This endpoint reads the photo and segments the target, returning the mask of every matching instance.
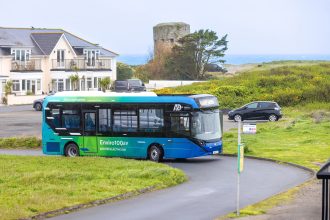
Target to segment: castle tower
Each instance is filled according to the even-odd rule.
[[[190,25],[182,22],[172,22],[168,23],[160,23],[153,27],[154,50],[154,55],[156,56],[160,54],[162,52],[170,51],[175,44],[177,43],[180,38],[188,34],[190,34]]]

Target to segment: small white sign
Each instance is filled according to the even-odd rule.
[[[256,124],[244,124],[243,127],[243,133],[246,134],[256,134],[257,130],[257,128]]]

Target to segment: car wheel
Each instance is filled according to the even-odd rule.
[[[234,120],[235,122],[242,121],[242,119],[241,115],[237,114],[234,116]]]
[[[268,120],[272,122],[274,122],[278,120],[278,118],[275,114],[271,114],[270,116],[269,114]]]
[[[162,156],[162,151],[159,146],[155,145],[152,145],[149,150],[148,156],[149,160],[156,162],[158,162],[162,160],[163,154]]]
[[[73,143],[69,143],[71,144],[68,144],[65,150],[65,156],[70,157],[75,157],[79,156],[79,149],[77,145]]]
[[[36,103],[35,106],[35,110],[37,111],[41,111],[42,110],[42,106],[41,103]]]

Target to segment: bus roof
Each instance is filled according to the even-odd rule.
[[[121,93],[115,92],[109,92],[93,91],[65,91],[61,92],[58,92],[53,95],[53,97],[73,97],[71,96],[80,97],[95,97],[99,96],[106,97],[131,97],[133,96],[138,97],[153,96],[157,96],[157,94],[153,92],[149,92],[129,93],[119,92]]]
[[[111,92],[107,93],[96,91],[69,91],[65,92],[59,92],[51,96],[46,97],[44,102],[45,106],[48,102],[69,102],[106,103],[179,103],[190,104],[193,108],[210,107],[214,107],[218,106],[218,101],[214,102],[209,106],[202,106],[200,100],[209,98],[210,99],[216,99],[214,96],[206,94],[196,95],[176,95],[174,96],[170,94],[168,95],[163,95],[159,96],[153,92],[126,93],[119,93]]]

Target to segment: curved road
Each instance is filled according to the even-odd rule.
[[[86,209],[53,218],[58,220],[63,219],[77,220],[88,219],[113,219],[130,220],[134,219],[139,220],[155,219],[159,220],[178,219],[182,220],[187,219],[192,220],[213,219],[219,216],[224,215],[235,210],[236,200],[236,159],[229,157],[206,157],[202,158],[191,159],[183,162],[168,162],[169,165],[184,170],[189,177],[189,181],[180,185],[170,188],[145,194],[125,200],[120,201]],[[307,180],[311,174],[303,170],[297,168],[265,161],[245,159],[245,169],[241,176],[241,207],[258,202],[277,193],[284,191],[301,183]]]

